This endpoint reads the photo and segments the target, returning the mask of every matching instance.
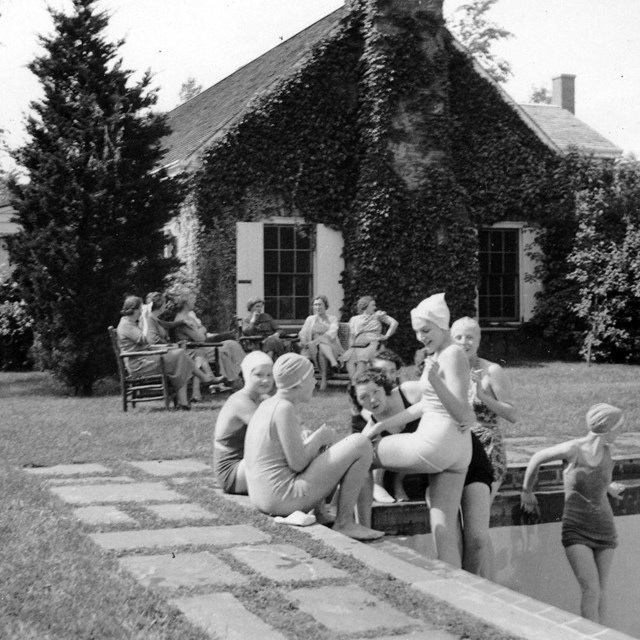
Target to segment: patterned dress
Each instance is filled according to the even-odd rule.
[[[484,448],[493,468],[495,482],[502,482],[506,474],[507,468],[507,463],[506,448],[503,436],[498,424],[498,415],[490,409],[477,397],[476,388],[476,384],[472,382],[469,390],[470,402],[472,406],[477,420],[476,424],[472,426],[472,431],[477,437]]]

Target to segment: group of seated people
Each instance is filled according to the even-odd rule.
[[[274,362],[265,352],[248,353],[242,364],[245,386],[228,398],[217,419],[214,440],[214,469],[223,491],[248,494],[253,504],[268,515],[281,516],[313,510],[320,523],[332,519],[326,502],[332,495],[337,504],[333,528],[359,540],[373,540],[384,534],[371,528],[371,502],[408,499],[401,481],[406,474],[428,474],[431,527],[439,559],[460,566],[458,511],[462,506],[464,526],[464,567],[486,576],[489,571],[488,527],[490,503],[507,469],[503,442],[498,426],[498,416],[513,422],[516,414],[508,378],[500,366],[477,356],[481,329],[475,320],[463,317],[449,331],[449,311],[442,293],[423,300],[411,313],[412,327],[424,348],[420,380],[398,380],[399,359],[391,352],[378,349],[398,326],[396,321],[377,311],[373,298],[362,299],[353,323],[352,353],[347,355],[354,371],[351,392],[353,403],[352,434],[342,438],[325,424],[311,433],[304,429],[297,418],[298,406],[311,398],[316,383],[311,358],[335,359],[336,320],[327,314],[327,300],[319,296],[301,334],[302,354],[286,353]],[[393,486],[394,498],[381,486],[380,473],[385,469],[397,474]],[[388,326],[386,335],[379,331],[382,323]],[[275,382],[276,394],[269,394]]]

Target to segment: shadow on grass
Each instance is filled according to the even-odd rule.
[[[0,397],[21,397],[32,396],[69,397],[74,396],[74,391],[57,380],[49,372],[31,371],[1,371],[0,376]],[[98,397],[116,395],[120,393],[119,381],[114,377],[109,377],[98,380],[94,385],[93,396]]]

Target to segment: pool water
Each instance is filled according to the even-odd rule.
[[[491,528],[490,533],[494,551],[495,582],[536,599],[579,615],[580,594],[577,582],[567,560],[561,542],[561,523],[547,523],[537,525],[498,527]],[[619,542],[608,583],[608,616],[603,623],[612,628],[635,637],[640,638],[640,545],[640,515],[616,516],[616,524]],[[434,559],[435,555],[431,533],[411,536],[389,536],[387,540],[412,549]]]

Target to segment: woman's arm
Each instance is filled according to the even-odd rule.
[[[477,380],[477,386],[476,395],[488,408],[502,418],[512,423],[517,422],[517,410],[515,406],[512,390],[511,383],[506,371],[499,365],[495,363],[491,363],[487,369],[487,375],[489,379],[489,387],[493,395],[485,391],[482,387],[481,380]]]
[[[388,340],[395,332],[398,327],[399,322],[387,314],[383,312],[381,319],[387,326],[387,331],[382,337],[384,341]]]
[[[438,362],[431,359],[425,360],[425,369],[428,369],[428,379],[446,410],[458,424],[468,424],[474,420],[474,414],[469,402],[469,395],[470,373],[468,361],[463,351],[458,346],[450,346],[441,352]]]
[[[314,316],[308,316],[305,321],[298,335],[299,335],[300,344],[304,346],[310,342],[311,342],[311,333],[313,324]]]
[[[329,324],[329,328],[326,332],[326,335],[332,339],[336,339],[338,335],[339,327],[338,319],[334,316],[328,315]]]
[[[537,510],[537,499],[533,491],[533,489],[537,481],[539,467],[545,463],[558,460],[569,460],[573,458],[575,454],[576,441],[572,440],[546,448],[535,453],[531,458],[526,468],[521,495],[521,507],[526,511],[532,513]]]
[[[385,419],[376,423],[369,422],[362,433],[371,439],[375,438],[383,431],[387,431],[391,433],[397,433],[407,424],[421,417],[424,412],[424,403],[421,401],[407,408],[391,417]]]
[[[289,467],[296,473],[302,472],[316,456],[322,446],[331,445],[333,441],[333,432],[324,425],[309,436],[307,440],[303,440],[299,423],[293,405],[288,402],[280,402],[274,413],[275,426]]]

